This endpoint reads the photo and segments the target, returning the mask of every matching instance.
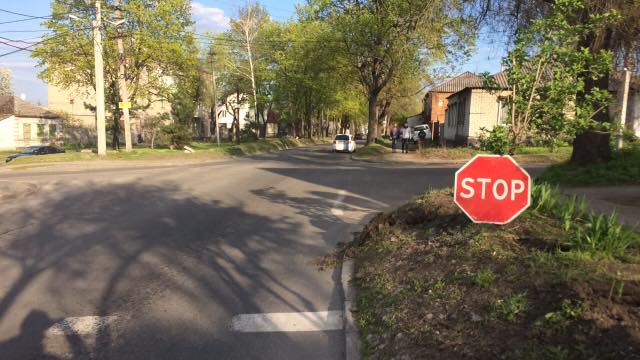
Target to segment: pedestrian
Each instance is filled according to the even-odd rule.
[[[396,153],[396,147],[399,136],[400,131],[397,125],[397,124],[392,127],[390,132],[391,140],[392,152]]]
[[[409,153],[409,142],[412,138],[412,133],[411,129],[406,122],[401,130],[402,146],[402,153]]]

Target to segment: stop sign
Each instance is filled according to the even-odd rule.
[[[510,156],[488,155],[477,155],[455,173],[454,202],[476,223],[506,224],[514,219],[530,205],[531,199],[531,179],[528,173],[517,164]]]

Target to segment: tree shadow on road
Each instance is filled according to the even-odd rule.
[[[0,229],[0,271],[9,275],[0,280],[0,332],[14,330],[21,321],[30,333],[42,330],[27,319],[36,308],[45,316],[52,313],[58,318],[73,316],[118,316],[117,321],[98,332],[94,348],[82,349],[87,344],[70,344],[78,350],[93,353],[96,358],[206,358],[217,352],[231,358],[251,358],[288,357],[276,346],[261,349],[243,346],[237,339],[244,338],[247,343],[261,343],[257,335],[228,333],[226,314],[281,311],[327,311],[325,298],[329,295],[331,310],[339,308],[338,284],[330,285],[330,294],[314,284],[322,280],[311,267],[308,272],[292,268],[290,259],[315,257],[327,251],[325,244],[312,244],[300,241],[299,224],[289,218],[275,221],[271,218],[254,214],[243,204],[226,204],[219,201],[196,198],[174,185],[156,186],[136,184],[88,184],[76,189],[64,189],[65,183],[59,183],[60,191],[40,194],[29,203],[14,205]],[[291,354],[316,351],[310,358],[327,358],[327,348],[341,348],[342,339],[334,334],[325,334],[303,348],[293,335],[278,333],[267,336],[287,347]],[[279,278],[273,269],[295,269],[287,280]]]

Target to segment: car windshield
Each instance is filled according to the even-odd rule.
[[[41,147],[26,147],[20,152],[23,154],[33,154],[37,152],[40,148]]]
[[[336,140],[347,141],[351,140],[349,138],[349,135],[337,135],[335,139]]]

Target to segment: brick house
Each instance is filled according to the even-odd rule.
[[[448,97],[455,93],[460,91],[469,86],[475,86],[482,83],[482,78],[471,72],[464,72],[448,80],[434,86],[427,92],[423,100],[423,115],[425,116],[424,123],[428,123],[432,131],[433,139],[439,138],[441,126],[446,122],[445,114],[448,104]]]
[[[477,75],[476,80],[469,78],[462,89],[452,94],[447,97],[447,107],[445,114],[444,136],[447,142],[451,142],[462,145],[476,145],[483,128],[490,130],[496,125],[503,124],[508,115],[507,102],[502,100],[509,95],[506,72],[501,72],[494,75],[499,88],[504,90],[493,90],[485,87],[483,79]]]

